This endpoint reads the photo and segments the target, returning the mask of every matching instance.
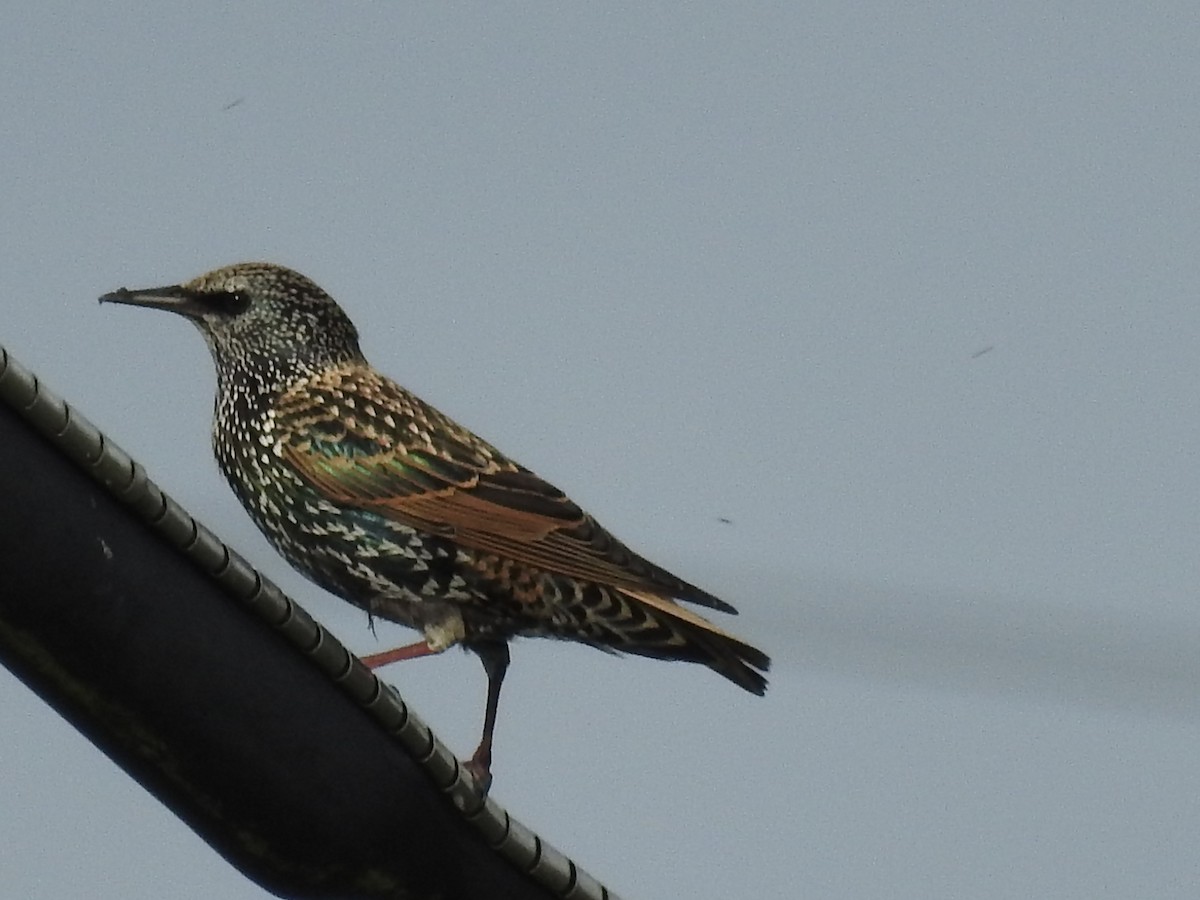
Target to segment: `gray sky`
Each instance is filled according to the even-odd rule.
[[[105,4],[7,4],[0,13],[0,238],[4,251],[1,342],[144,464],[159,483],[362,653],[411,637],[398,628],[372,639],[363,616],[295,577],[255,533],[209,459],[212,371],[199,335],[177,318],[95,305],[101,291],[174,282],[236,260],[267,259],[301,269],[343,301],[374,363],[567,491],[634,547],[741,608],[730,626],[776,658],[770,693],[759,701],[706,671],[543,642],[518,643],[498,722],[494,797],[626,897],[1194,898],[1200,885],[1200,660],[1198,255],[1200,18],[1192,4],[1032,4],[628,4]],[[255,898],[263,896],[9,675],[0,670],[0,871],[13,898]],[[391,668],[386,675],[460,754],[474,747],[485,690],[479,663],[460,653]]]

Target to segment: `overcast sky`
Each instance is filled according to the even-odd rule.
[[[177,282],[224,263],[262,258],[301,269],[343,302],[375,364],[562,488],[636,549],[741,609],[726,625],[775,658],[768,697],[753,698],[700,667],[609,657],[581,646],[518,642],[499,715],[493,796],[626,898],[1189,898],[1200,890],[1200,505],[1198,501],[1200,17],[1192,3],[988,4],[130,3],[9,3],[0,12],[0,342],[146,466],[155,480],[361,653],[412,638],[400,628],[370,634],[364,616],[295,577],[256,534],[209,457],[212,368],[196,331],[175,317],[94,303],[105,290]],[[265,897],[4,670],[0,670],[0,867],[6,897],[255,899]],[[458,753],[474,748],[485,691],[478,661],[457,652],[384,672]]]

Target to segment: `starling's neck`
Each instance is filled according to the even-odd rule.
[[[357,348],[340,354],[330,353],[323,348],[311,348],[285,357],[278,354],[245,353],[237,356],[215,353],[218,386],[216,410],[219,428],[224,423],[252,421],[266,414],[276,398],[296,384],[314,375],[351,362],[362,362],[362,357]]]
[[[361,353],[356,346],[330,348],[320,344],[253,347],[244,345],[232,349],[210,341],[210,347],[215,363],[220,390],[251,387],[258,391],[279,392],[297,382],[314,374],[351,363],[363,361]]]

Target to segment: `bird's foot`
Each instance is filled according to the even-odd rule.
[[[478,751],[471,759],[462,762],[463,768],[471,774],[481,799],[486,798],[489,792],[492,782],[492,776],[490,770],[490,759],[481,759]]]

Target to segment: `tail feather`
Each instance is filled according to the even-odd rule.
[[[684,645],[690,652],[681,653],[678,645],[667,646],[621,647],[629,652],[645,655],[690,659],[704,664],[744,689],[759,696],[765,693],[767,681],[763,674],[770,669],[770,658],[764,653],[667,597],[640,590],[621,588],[621,593],[642,605],[654,619],[672,628],[684,641]]]

